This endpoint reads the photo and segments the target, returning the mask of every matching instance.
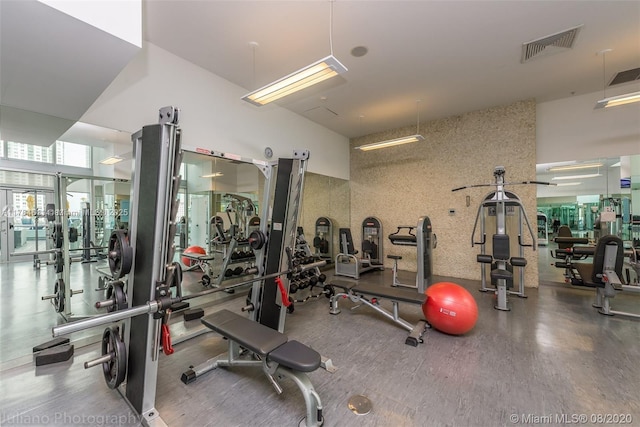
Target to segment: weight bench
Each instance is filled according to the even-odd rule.
[[[370,258],[361,258],[357,257],[358,251],[354,249],[353,241],[351,231],[349,228],[340,228],[339,231],[341,252],[335,257],[335,274],[359,279],[362,273],[373,270],[384,270],[384,265],[382,264],[373,262]]]
[[[228,310],[224,309],[200,319],[203,324],[227,339],[229,343],[229,351],[225,354],[208,360],[202,364],[183,373],[181,379],[183,383],[188,384],[196,380],[196,378],[218,367],[246,366],[261,367],[267,377],[278,393],[282,393],[282,389],[277,380],[288,377],[294,381],[300,389],[304,397],[306,405],[306,427],[319,426],[323,424],[321,400],[313,387],[307,373],[317,370],[321,363],[321,356],[313,349],[295,340],[289,341],[287,336],[273,329]],[[247,359],[241,357],[241,349],[246,349],[256,357]]]
[[[191,271],[199,269],[205,274],[213,276],[209,262],[214,260],[214,255],[207,254],[187,253],[183,253],[182,257],[186,258],[192,261],[190,266],[184,269],[184,271]]]
[[[426,294],[422,294],[417,292],[404,289],[350,283],[339,281],[335,281],[330,285],[343,291],[330,296],[330,314],[337,315],[342,311],[338,308],[338,298],[349,298],[352,302],[365,304],[406,329],[410,332],[409,336],[405,339],[405,344],[417,347],[418,344],[423,342],[423,333],[431,326],[424,320],[420,320],[417,324],[413,325],[399,317],[399,303],[403,302],[422,306],[425,302],[427,298]],[[392,312],[390,312],[379,305],[378,300],[383,298],[391,300],[393,307]]]

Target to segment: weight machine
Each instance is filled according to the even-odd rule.
[[[178,190],[181,178],[178,174],[182,156],[177,108],[167,107],[160,110],[159,124],[147,126],[132,136],[135,174],[131,191],[131,227],[126,239],[121,235],[114,237],[114,244],[108,255],[111,269],[128,275],[127,303],[128,308],[81,321],[54,327],[51,334],[55,337],[94,327],[124,320],[120,325],[108,327],[103,334],[101,358],[85,363],[85,368],[101,365],[108,386],[119,391],[139,416],[144,425],[165,425],[155,405],[159,349],[169,356],[173,351],[166,321],[172,304],[221,291],[225,288],[208,289],[188,296],[172,295],[171,288],[181,281],[180,264],[173,262]],[[299,343],[276,346],[262,353],[251,337],[257,340],[266,335],[273,335],[282,344],[288,340],[282,332],[286,313],[287,276],[324,265],[325,261],[306,265],[293,265],[287,249],[295,246],[296,229],[308,152],[296,149],[292,158],[269,163],[256,160],[246,160],[256,164],[265,177],[265,208],[273,200],[272,209],[263,209],[259,230],[254,230],[249,237],[250,244],[256,255],[256,265],[246,272],[257,275],[244,283],[252,285],[253,300],[244,309],[252,321],[224,310],[204,319],[203,323],[229,339],[230,347],[228,365],[261,366],[273,385],[279,388],[276,377],[288,376],[294,380],[303,393],[307,407],[307,426],[322,425],[322,406],[306,375],[315,365],[316,352]],[[256,354],[274,356],[271,364],[265,360],[237,361],[238,343]],[[242,157],[197,147],[194,152],[214,157],[240,161]],[[208,371],[205,365],[188,376],[192,380]],[[310,356],[304,361],[295,361],[295,353]],[[213,361],[209,368],[226,365]],[[255,333],[250,333],[251,325],[255,325]],[[270,334],[263,333],[264,328],[271,330]],[[266,224],[272,224],[268,234]]]
[[[411,226],[398,226],[396,232],[389,235],[388,238],[393,245],[404,246],[415,246],[417,249],[417,268],[416,281],[415,285],[402,284],[397,278],[398,266],[398,260],[402,260],[402,256],[394,255],[389,255],[386,257],[394,261],[392,287],[406,287],[416,289],[419,294],[424,294],[428,286],[432,284],[432,252],[437,246],[437,238],[436,234],[432,232],[431,222],[428,216],[419,217],[417,227]]]
[[[493,308],[509,312],[508,301],[508,295],[515,295],[521,298],[526,298],[524,290],[524,268],[527,264],[524,254],[524,248],[529,247],[536,251],[536,239],[523,206],[517,195],[504,189],[505,185],[524,185],[528,184],[555,185],[546,182],[534,181],[528,181],[512,183],[506,183],[504,179],[506,169],[502,166],[496,166],[493,172],[495,182],[490,184],[478,184],[454,188],[452,192],[460,191],[467,188],[484,187],[495,187],[495,191],[488,193],[479,206],[471,237],[471,246],[480,245],[480,252],[477,256],[477,262],[481,264],[481,292],[494,292],[497,296],[497,303]],[[507,228],[507,217],[516,218],[518,238],[518,257],[511,256],[511,243]],[[486,225],[488,217],[495,217],[495,232],[492,237],[491,253],[487,252]],[[513,267],[519,267],[517,292],[508,290],[513,287]],[[523,220],[532,240],[531,244],[525,243],[522,237],[523,233]],[[491,283],[496,289],[487,287],[486,264],[491,266],[490,277]],[[481,241],[476,241],[476,232],[480,223]]]

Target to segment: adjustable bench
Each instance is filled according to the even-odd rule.
[[[214,260],[214,255],[207,254],[189,253],[183,253],[182,257],[186,258],[192,261],[190,266],[184,269],[184,271],[191,271],[196,269],[200,269],[205,274],[212,276],[212,271],[209,262]]]
[[[372,308],[409,331],[410,333],[406,339],[405,344],[417,347],[418,344],[423,342],[423,334],[429,326],[425,320],[420,320],[417,324],[413,325],[399,317],[399,303],[403,302],[422,306],[425,302],[427,298],[426,294],[422,294],[415,291],[405,289],[376,286],[361,284],[356,284],[340,281],[335,281],[330,285],[343,291],[330,296],[330,314],[338,315],[341,311],[338,307],[338,298],[348,298],[355,303],[362,303]],[[393,307],[392,312],[390,312],[379,305],[377,300],[383,298],[391,300]]]
[[[277,380],[286,376],[292,379],[298,386],[302,392],[306,405],[306,427],[323,425],[322,408],[320,399],[309,379],[307,372],[315,371],[321,365],[321,357],[319,353],[307,346],[295,340],[289,341],[287,336],[273,329],[228,310],[224,309],[201,319],[201,323],[229,340],[229,353],[211,359],[183,373],[181,379],[183,383],[188,384],[196,380],[196,378],[218,367],[243,366],[261,367],[267,377],[278,393],[282,393],[282,389]],[[241,348],[250,351],[256,358],[240,358]]]

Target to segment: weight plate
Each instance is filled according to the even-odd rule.
[[[63,257],[61,253],[56,253],[54,254],[55,258],[55,265],[54,263],[56,273],[62,273],[63,271],[64,266]]]
[[[55,248],[58,249],[62,248],[63,242],[62,224],[58,223],[56,223],[55,225],[54,223],[53,231],[51,237],[53,241]]]
[[[127,232],[123,230],[114,230],[110,237],[108,248],[108,257],[109,267],[114,279],[119,279],[130,272],[133,259],[133,252],[128,239]]]
[[[65,287],[63,279],[57,279],[54,285],[54,294],[56,295],[53,300],[55,309],[58,314],[64,311],[65,303]]]
[[[119,336],[118,328],[106,328],[103,334],[102,343],[102,355],[111,355],[111,360],[102,364],[106,385],[111,389],[117,388],[124,380],[126,375],[127,357],[126,346]]]
[[[127,307],[127,303],[126,294],[124,291],[124,283],[120,281],[116,282],[110,282],[106,290],[106,299],[109,300],[113,299],[114,303],[110,306],[106,308],[108,312],[112,312],[128,308]]]
[[[206,287],[210,286],[211,282],[211,277],[206,274],[204,274],[201,279],[202,283],[203,286]]]
[[[173,277],[171,283],[168,285],[171,287],[176,287],[181,285],[182,283],[183,277],[182,272],[182,268],[179,262],[174,262],[171,264],[174,268],[174,273],[172,277]]]

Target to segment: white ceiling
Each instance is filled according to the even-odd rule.
[[[279,104],[347,137],[354,137],[417,123],[415,100],[420,99],[420,121],[426,121],[532,98],[541,102],[601,91],[616,72],[640,67],[640,1],[344,1],[338,0],[333,3],[333,53],[349,69],[345,74],[282,100]],[[143,0],[144,39],[251,91],[330,54],[330,1],[231,1]],[[523,43],[581,25],[574,48],[539,57],[523,65],[520,61]],[[368,55],[355,57],[349,52],[356,46],[368,47]],[[606,57],[606,77],[603,73],[602,55],[596,53],[605,49],[613,49]],[[617,91],[639,90],[637,84],[626,84]],[[606,95],[614,95],[617,89],[609,88]],[[254,50],[249,42],[257,42],[260,46]]]

